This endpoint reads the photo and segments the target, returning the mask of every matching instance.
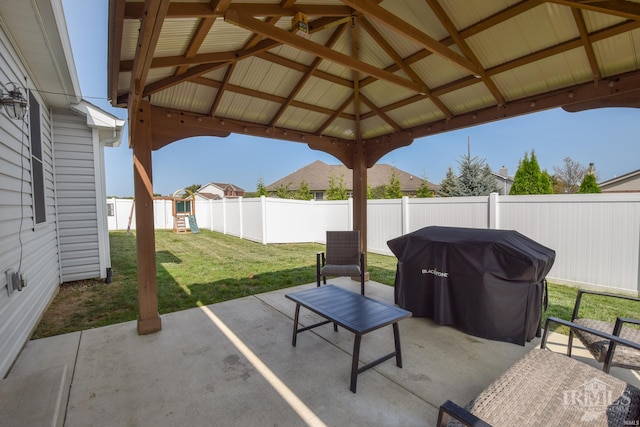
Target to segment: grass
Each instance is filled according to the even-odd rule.
[[[199,303],[210,304],[315,281],[315,253],[325,248],[322,244],[277,244],[265,245],[205,230],[198,234],[176,234],[168,230],[158,230],[156,234],[156,256],[159,312],[162,314],[197,307]],[[105,285],[102,280],[90,280],[63,284],[58,294],[44,315],[32,338],[39,338],[61,334],[133,320],[137,318],[137,263],[135,235],[117,231],[110,233],[113,282]],[[637,317],[637,304],[627,301],[613,302],[594,297],[583,298],[581,309],[582,316],[605,320],[615,319],[616,315]],[[570,319],[578,289],[565,286],[549,284],[549,308],[544,315]],[[368,264],[371,280],[392,286],[395,278],[396,257],[368,254]],[[567,332],[559,327],[560,332]]]

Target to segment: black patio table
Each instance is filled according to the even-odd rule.
[[[397,366],[402,368],[402,361],[398,321],[411,316],[411,312],[344,289],[334,285],[328,285],[284,295],[296,303],[293,332],[292,345],[296,347],[297,334],[332,322],[336,331],[338,325],[350,331],[355,334],[352,362],[350,390],[355,394],[357,383],[357,375],[395,356]],[[359,354],[362,335],[388,325],[393,325],[395,349],[394,351],[359,368]],[[327,319],[309,326],[298,328],[300,307],[302,306]]]

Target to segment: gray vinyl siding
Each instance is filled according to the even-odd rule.
[[[41,107],[42,155],[44,174],[46,221],[34,227],[28,120],[24,121],[10,119],[4,112],[0,113],[0,378],[4,377],[36,326],[41,316],[57,291],[60,280],[60,272],[58,258],[57,223],[54,179],[53,172],[54,165],[51,132],[51,119],[48,106],[44,104],[39,94],[34,93]],[[19,82],[29,87],[34,87],[34,83],[24,78],[27,72],[19,62],[18,57],[0,24],[0,82]],[[9,269],[26,273],[28,284],[26,288],[9,296],[6,289],[7,280],[4,272]]]
[[[55,172],[58,208],[61,268],[63,282],[106,276],[100,263],[100,243],[98,239],[98,219],[96,190],[98,175],[96,171],[96,149],[93,139],[93,131],[86,126],[86,117],[81,117],[65,111],[56,111],[54,115],[55,121],[54,130],[56,173]]]

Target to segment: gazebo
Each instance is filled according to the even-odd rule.
[[[430,135],[556,107],[575,112],[592,108],[616,106],[638,107],[640,97],[640,2],[621,0],[486,0],[473,2],[461,0],[145,0],[109,0],[108,96],[114,106],[128,108],[130,143],[133,152],[136,210],[139,295],[138,333],[147,335],[162,328],[157,306],[151,152],[183,138],[204,135],[222,137],[235,133],[296,142],[332,154],[354,172],[354,229],[360,230],[363,247],[367,247],[366,189],[368,168],[387,153]]]

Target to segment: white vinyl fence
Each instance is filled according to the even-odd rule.
[[[516,230],[530,238],[556,251],[556,260],[548,277],[552,282],[638,294],[640,290],[640,194],[541,195],[537,196],[492,196],[447,198],[408,198],[388,200],[368,200],[368,251],[392,256],[386,244],[388,240],[430,225]],[[196,202],[196,217],[199,228],[214,231],[265,244],[312,242],[324,243],[326,230],[348,230],[352,228],[353,208],[352,201],[302,201],[260,197]],[[108,199],[108,230],[127,230],[133,202],[129,199]],[[173,229],[171,200],[155,200],[155,225],[156,229]],[[135,230],[135,214],[130,227]]]

